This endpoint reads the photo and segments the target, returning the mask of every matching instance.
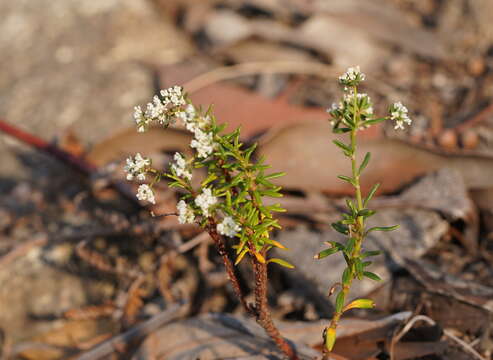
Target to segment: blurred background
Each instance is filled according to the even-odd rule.
[[[368,238],[368,247],[384,252],[372,266],[383,282],[359,281],[351,295],[376,298],[376,310],[353,312],[341,325],[341,334],[334,355],[338,359],[492,359],[493,244],[493,2],[489,0],[13,0],[0,0],[0,347],[3,359],[172,359],[275,358],[279,356],[252,321],[245,318],[209,237],[196,227],[180,225],[175,217],[158,216],[175,210],[177,193],[163,185],[158,190],[158,203],[151,208],[136,203],[133,185],[125,183],[122,168],[125,157],[140,151],[164,168],[175,151],[188,151],[189,135],[177,127],[137,134],[132,117],[134,106],[146,104],[161,88],[183,85],[196,104],[213,105],[216,118],[233,129],[241,125],[244,142],[259,142],[256,157],[265,156],[273,171],[288,172],[276,182],[286,190],[281,202],[288,210],[275,237],[290,249],[281,255],[296,266],[295,270],[271,267],[270,303],[282,333],[310,354],[321,350],[321,334],[333,310],[327,290],[338,281],[345,264],[341,256],[314,261],[324,242],[338,238],[331,226],[351,192],[335,177],[350,170],[333,143],[326,109],[341,96],[337,78],[350,66],[359,65],[368,78],[363,89],[373,98],[376,114],[386,114],[388,104],[401,100],[409,109],[413,124],[406,132],[395,132],[391,123],[363,133],[362,150],[372,151],[372,161],[363,180],[365,190],[376,182],[383,184],[373,206],[379,212],[371,220],[380,225],[402,224],[398,231]],[[418,315],[426,315],[401,337],[397,336],[404,324]],[[247,293],[250,288],[248,266],[237,268]]]

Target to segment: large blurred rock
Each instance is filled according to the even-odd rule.
[[[0,117],[29,131],[48,139],[70,126],[85,141],[93,142],[122,126],[132,122],[132,107],[147,100],[153,94],[153,65],[166,64],[179,60],[189,49],[186,42],[159,15],[146,0],[103,1],[83,0],[19,0],[0,2],[0,11],[2,18],[0,25],[0,65],[3,70],[0,75]],[[7,167],[0,166],[0,174],[15,170],[15,166],[11,164]],[[0,140],[0,148],[6,144]]]
[[[314,260],[313,256],[327,248],[324,241],[346,241],[339,234],[332,230],[320,231],[311,230],[304,227],[299,227],[294,230],[279,232],[277,239],[287,247],[289,251],[276,251],[277,255],[296,265],[296,270],[285,271],[291,279],[293,287],[304,289],[317,306],[325,313],[329,313],[331,309],[326,297],[330,287],[341,280],[341,276],[346,266],[343,256],[340,252],[322,260]],[[388,246],[394,248],[398,253],[403,254],[411,258],[418,258],[433,246],[448,229],[448,224],[437,213],[428,210],[404,209],[397,211],[392,209],[378,211],[368,222],[368,226],[388,226],[400,224],[400,228],[392,232],[371,233],[366,240],[364,246],[365,250],[381,250],[386,254]],[[376,272],[385,282],[391,279],[392,271],[399,267],[387,256],[381,255],[371,259],[374,263],[369,267],[369,271]],[[351,298],[361,297],[382,285],[381,283],[366,279],[362,281],[355,281],[351,289]]]

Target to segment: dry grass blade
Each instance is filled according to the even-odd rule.
[[[130,287],[127,295],[127,299],[124,306],[122,320],[124,327],[128,327],[136,322],[136,319],[139,311],[145,303],[141,298],[145,295],[145,291],[141,287],[144,282],[144,276],[140,276],[132,283]]]
[[[75,309],[71,309],[63,313],[63,317],[67,319],[74,320],[81,320],[94,319],[111,316],[115,312],[116,306],[112,303],[106,303],[106,304],[86,306],[81,308]]]
[[[418,315],[409,320],[409,321],[399,333],[392,338],[389,351],[391,360],[395,360],[394,353],[394,348],[396,343],[400,341],[404,335],[410,331],[416,322],[423,321],[427,323],[432,326],[436,325],[436,322],[432,319],[424,315]],[[465,342],[453,334],[449,331],[445,329],[443,334],[458,344],[467,352],[479,360],[488,360],[483,357],[470,345]]]
[[[177,255],[173,252],[165,254],[161,257],[160,264],[159,268],[157,272],[157,277],[158,287],[160,292],[164,299],[168,302],[174,302],[174,297],[170,288],[170,284],[172,280],[171,270],[172,266],[172,258]]]
[[[87,248],[87,240],[83,240],[77,245],[75,249],[76,254],[90,265],[104,272],[119,275],[124,275],[128,276],[132,278],[136,278],[139,274],[136,270],[126,270],[121,267],[113,265],[108,259],[99,253],[91,250]]]

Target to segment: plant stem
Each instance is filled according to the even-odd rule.
[[[218,252],[222,258],[224,264],[230,281],[233,287],[233,289],[240,302],[247,312],[253,314],[252,311],[251,306],[246,302],[245,297],[241,289],[240,284],[235,272],[234,266],[229,257],[226,250],[224,242],[222,236],[217,233],[215,221],[209,217],[209,224],[207,227],[207,231],[213,240],[215,244],[216,248]]]
[[[355,244],[352,252],[350,255],[350,260],[348,266],[350,273],[349,279],[346,284],[342,283],[342,288],[340,293],[342,293],[342,301],[344,305],[356,273],[352,260],[359,257],[364,236],[364,216],[358,216],[355,225],[349,227],[349,237],[352,238],[352,237],[356,238]],[[356,212],[363,210],[363,205],[360,182],[360,176],[356,158],[357,152],[357,141],[356,137],[359,126],[359,117],[355,112],[353,116],[354,127],[352,128],[350,134],[351,164],[353,184],[355,189],[356,201]],[[335,313],[330,323],[329,328],[330,329],[336,330],[339,321],[343,313],[344,306]],[[330,357],[330,352],[325,345],[324,347],[323,360],[328,360]],[[357,88],[353,87],[355,107],[356,109],[357,93]]]
[[[277,346],[286,356],[289,360],[299,360],[294,349],[281,335],[274,323],[268,305],[267,295],[268,283],[267,263],[262,263],[252,256],[251,258],[255,277],[255,304],[256,320],[259,325],[262,326],[271,339],[275,342]],[[266,257],[266,251],[264,250],[260,252],[262,256]],[[248,245],[254,250],[252,244]]]

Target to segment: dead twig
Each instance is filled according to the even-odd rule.
[[[8,265],[16,259],[25,255],[32,249],[35,247],[44,246],[48,242],[48,238],[45,234],[41,234],[36,236],[32,239],[24,242],[15,247],[6,254],[0,259],[0,268]]]
[[[206,232],[202,232],[190,240],[184,243],[177,248],[178,253],[184,253],[203,243],[207,242],[211,240],[211,236]]]
[[[121,267],[116,266],[110,263],[108,259],[99,253],[91,250],[87,248],[88,240],[81,241],[76,247],[75,251],[78,256],[92,266],[102,271],[113,274],[120,275],[125,275],[131,278],[135,278],[139,276],[140,272],[134,269],[124,269]]]
[[[96,319],[104,317],[111,317],[116,309],[116,305],[110,302],[102,304],[86,306],[81,308],[72,309],[68,310],[63,313],[63,318],[71,320],[79,320]]]
[[[489,115],[493,114],[493,103],[487,106],[478,113],[466,121],[457,126],[456,126],[454,130],[458,133],[460,133],[478,124],[487,119]]]
[[[394,358],[394,348],[396,343],[400,341],[405,334],[411,330],[415,323],[419,321],[423,321],[427,323],[432,326],[436,325],[435,321],[427,316],[423,315],[417,315],[410,319],[409,321],[399,333],[392,338],[389,351],[391,360],[395,359]],[[450,331],[446,329],[443,330],[444,335],[454,341],[461,346],[463,350],[467,352],[479,360],[487,360],[479,354],[470,344],[468,344],[456,336]]]
[[[136,322],[137,314],[144,304],[142,298],[145,292],[141,287],[144,282],[144,276],[141,275],[131,284],[127,294],[127,298],[125,304],[123,308],[123,312],[122,321],[125,328],[128,328]]]
[[[243,76],[262,73],[265,74],[288,73],[293,73],[311,75],[315,75],[324,78],[333,78],[339,75],[339,70],[332,67],[315,62],[281,61],[266,61],[262,62],[251,62],[243,63],[231,66],[220,67],[200,75],[189,81],[183,85],[185,89],[191,93],[215,83],[226,80]]]
[[[81,157],[72,154],[64,150],[53,144],[48,143],[44,140],[13,125],[8,123],[4,120],[0,118],[0,131],[38,150],[55,158],[80,173],[90,178],[98,172],[98,168],[93,164]],[[122,184],[109,180],[108,185],[113,188],[126,199],[130,201],[134,204],[140,207],[142,206],[132,194]]]

